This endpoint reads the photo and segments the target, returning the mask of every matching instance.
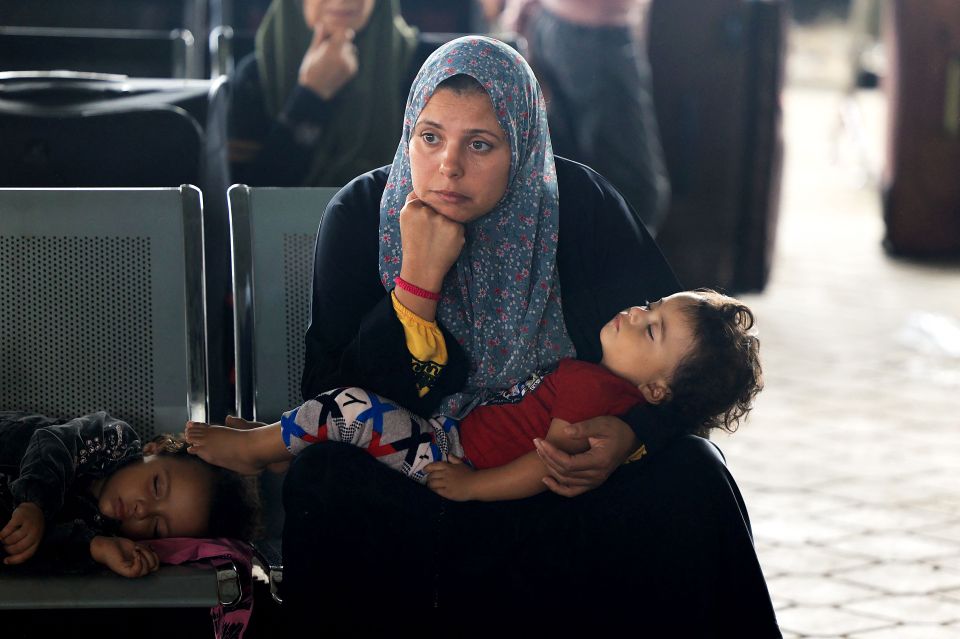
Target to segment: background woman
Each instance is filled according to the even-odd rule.
[[[599,329],[614,313],[639,299],[657,299],[680,288],[670,269],[633,210],[604,178],[582,165],[553,156],[540,89],[524,60],[501,42],[469,36],[448,43],[427,60],[413,84],[394,164],[357,177],[329,203],[317,239],[311,325],[307,333],[303,395],[310,398],[329,388],[352,384],[372,390],[424,416],[436,412],[458,417],[493,392],[521,381],[571,352],[588,362],[600,360]],[[448,503],[348,445],[315,443],[293,460],[284,487],[284,602],[294,627],[318,622],[317,610],[378,610],[375,617],[325,616],[323,622],[357,630],[377,621],[387,627],[422,620],[418,615],[433,608],[470,620],[469,630],[501,628],[499,612],[541,629],[562,628],[589,616],[591,628],[621,627],[624,620],[648,630],[672,628],[673,636],[780,636],[753,546],[742,499],[714,446],[687,434],[676,418],[641,405],[622,418],[602,417],[570,427],[591,449],[574,457],[544,448],[552,491],[530,499],[495,503]],[[396,277],[418,289],[399,286],[391,292]]]
[[[358,174],[388,162],[396,146],[405,97],[411,80],[422,58],[416,60],[417,32],[403,21],[396,0],[274,0],[263,20],[256,36],[256,50],[239,64],[234,77],[228,128],[231,181],[260,186],[341,186]]]

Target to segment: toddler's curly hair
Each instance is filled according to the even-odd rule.
[[[695,337],[688,353],[680,362],[671,379],[671,409],[681,420],[682,425],[691,432],[703,435],[716,428],[732,433],[751,409],[754,398],[763,388],[762,370],[759,358],[759,341],[753,330],[755,322],[753,312],[742,302],[711,289],[702,288],[692,291],[698,299],[683,308]]]

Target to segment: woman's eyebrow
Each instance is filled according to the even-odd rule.
[[[433,128],[444,129],[444,127],[438,122],[430,120],[418,120],[414,128],[419,128],[422,126],[428,126]]]
[[[469,135],[485,134],[491,136],[498,140],[502,140],[503,139],[501,134],[492,130],[479,128],[476,128],[465,131]]]
[[[480,128],[473,128],[465,131],[466,136],[471,136],[481,134],[486,134],[500,141],[503,141],[503,135],[499,132],[488,129]],[[422,127],[428,127],[441,130],[445,130],[443,125],[438,122],[430,120],[419,120],[413,129],[418,129]]]

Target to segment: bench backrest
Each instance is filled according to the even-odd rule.
[[[165,432],[181,432],[186,420],[207,418],[201,203],[200,191],[191,186],[161,189],[0,189],[0,362],[0,407],[69,418],[101,410],[130,423],[145,438]]]
[[[283,412],[301,403],[300,386],[304,353],[304,334],[309,323],[314,251],[317,231],[327,204],[340,188],[254,188],[235,184],[229,191],[229,199],[233,255],[237,397],[237,413],[245,418],[269,422],[277,420]]]

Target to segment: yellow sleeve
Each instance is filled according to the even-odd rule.
[[[448,360],[448,354],[443,335],[436,322],[428,322],[403,306],[394,293],[390,293],[394,310],[404,329],[407,348],[411,355],[411,362],[416,378],[416,384],[420,398],[426,396]]]

